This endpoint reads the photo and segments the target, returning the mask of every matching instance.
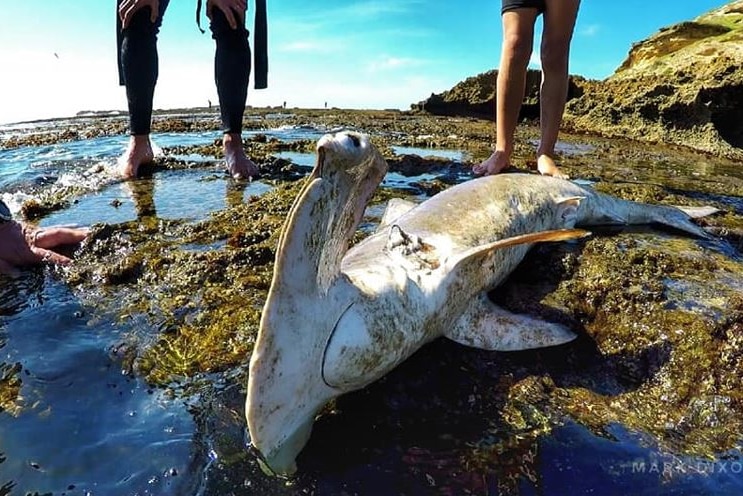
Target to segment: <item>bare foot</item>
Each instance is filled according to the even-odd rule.
[[[478,176],[487,175],[495,175],[510,167],[509,158],[505,151],[495,150],[488,159],[479,164],[475,165],[472,169],[474,174]]]
[[[242,141],[239,133],[230,133],[224,135],[223,142],[223,148],[228,171],[233,178],[238,179],[248,179],[259,175],[259,170],[257,165],[247,157],[243,148]]]
[[[540,174],[554,177],[562,179],[569,179],[569,176],[561,171],[556,164],[552,157],[546,154],[542,154],[537,157],[537,169],[540,173]]]
[[[129,145],[127,149],[119,159],[119,167],[118,172],[121,177],[125,179],[132,179],[137,177],[138,172],[140,165],[151,163],[154,158],[152,147],[150,142],[149,135],[134,135],[130,137]]]

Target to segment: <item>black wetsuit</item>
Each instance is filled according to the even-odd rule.
[[[522,8],[532,8],[536,9],[539,13],[543,13],[546,8],[546,4],[545,0],[502,0],[502,7],[501,12],[504,13],[511,10]]]
[[[126,86],[130,124],[130,135],[150,134],[153,96],[158,73],[157,37],[169,0],[159,0],[159,16],[155,23],[150,21],[151,12],[149,8],[140,9],[132,18],[127,28],[122,30],[117,8],[117,31],[120,84]],[[233,30],[221,10],[213,7],[210,25],[212,36],[216,43],[214,74],[219,98],[222,125],[224,133],[240,133],[247,96],[248,83],[251,69],[251,54],[247,28],[238,23],[238,28]],[[263,27],[262,39],[256,38],[256,43],[262,43],[260,58],[256,57],[256,65],[264,65],[256,75],[256,88],[266,88],[265,74],[267,63],[265,56],[265,2],[261,2],[263,9],[262,15]],[[261,29],[256,15],[256,29]],[[124,0],[117,0],[117,6]]]

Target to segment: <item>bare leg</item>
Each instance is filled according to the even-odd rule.
[[[559,177],[568,177],[560,171],[553,158],[559,130],[566,101],[568,86],[568,66],[570,45],[579,6],[581,0],[546,0],[546,9],[544,15],[544,27],[541,44],[542,82],[540,89],[540,116],[541,138],[537,153],[537,168],[541,174]]]
[[[476,175],[496,174],[510,166],[510,159],[514,146],[513,141],[519,113],[524,96],[528,63],[532,52],[534,28],[537,13],[537,9],[523,8],[505,12],[502,16],[503,30],[503,41],[500,65],[497,80],[496,111],[496,149],[488,159],[472,168]]]
[[[144,164],[151,163],[154,157],[149,137],[149,135],[131,135],[128,147],[119,160],[119,175],[125,179],[132,179],[137,177],[139,167]]]
[[[259,175],[259,170],[256,164],[247,157],[242,146],[242,141],[240,133],[225,133],[223,139],[223,148],[228,171],[233,178],[238,179],[247,179]]]
[[[246,102],[251,64],[250,49],[248,41],[248,33],[244,25],[245,7],[243,6],[237,19],[234,30],[221,8],[212,8],[210,16],[211,21],[210,26],[216,44],[215,59],[215,81],[218,92],[223,130],[223,147],[227,169],[231,176],[237,179],[248,179],[259,174],[258,166],[245,155],[241,137],[242,123]],[[228,12],[235,13],[231,8]]]

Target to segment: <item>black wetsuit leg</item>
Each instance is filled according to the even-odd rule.
[[[246,104],[249,79],[251,68],[251,54],[247,30],[238,20],[238,28],[233,30],[229,25],[222,11],[216,7],[212,9],[210,27],[216,46],[214,71],[220,106],[222,128],[225,133],[240,133],[242,129],[242,120]]]
[[[154,91],[158,76],[158,68],[157,37],[164,13],[170,0],[159,0],[159,14],[155,23],[151,22],[151,12],[149,8],[140,9],[133,17],[128,27],[119,33],[119,59],[120,81],[126,88],[130,125],[130,134],[135,135],[150,134]],[[121,4],[123,0],[117,0],[117,6]],[[116,26],[120,30],[120,19]]]

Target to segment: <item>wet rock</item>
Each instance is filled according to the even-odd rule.
[[[495,114],[496,86],[497,70],[492,70],[466,79],[450,89],[439,94],[432,94],[429,98],[411,106],[411,110],[427,112],[435,115],[454,116],[471,116],[494,120]],[[535,119],[539,117],[539,89],[541,82],[541,72],[529,69],[526,76],[526,87],[525,96],[519,116],[520,119]],[[582,83],[584,78],[577,76],[570,76],[568,99],[577,98],[582,92]]]
[[[600,81],[571,76],[563,126],[574,131],[660,143],[671,143],[733,159],[743,159],[743,121],[740,117],[743,98],[743,0],[736,0],[695,19],[664,28],[647,39],[634,44],[626,59],[612,76]],[[497,71],[493,70],[465,79],[450,89],[411,106],[412,111],[447,116],[470,116],[494,120]],[[540,72],[529,69],[526,80],[526,92],[519,119],[538,119]]]
[[[597,132],[607,136],[619,136],[646,141],[678,144],[718,155],[739,159],[743,157],[743,121],[740,117],[740,110],[743,106],[743,1],[737,0],[692,20],[664,28],[647,39],[633,45],[627,58],[612,76],[603,81],[585,82],[583,96],[569,102],[566,109],[565,124],[579,131]]]

